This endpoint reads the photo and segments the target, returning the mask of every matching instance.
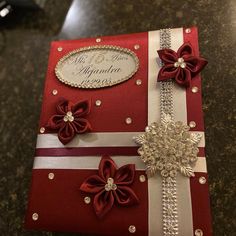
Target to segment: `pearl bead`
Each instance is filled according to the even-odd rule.
[[[60,53],[63,49],[62,47],[58,47],[57,49]]]
[[[134,49],[137,50],[141,47],[137,44],[135,46],[134,44]]]
[[[98,43],[101,42],[101,38],[96,38],[96,42]]]

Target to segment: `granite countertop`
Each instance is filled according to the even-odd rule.
[[[236,1],[232,0],[178,0],[138,0],[134,1],[100,0],[89,1],[77,0],[65,18],[70,5],[70,0],[63,1],[47,0],[44,11],[19,11],[9,17],[9,21],[0,24],[0,100],[1,104],[0,115],[0,150],[0,236],[32,236],[49,235],[62,236],[74,234],[35,232],[27,232],[22,228],[30,182],[38,122],[47,63],[50,41],[61,38],[70,38],[93,37],[100,35],[110,35],[145,31],[171,27],[192,26],[196,25],[199,29],[199,40],[201,55],[208,59],[209,63],[202,73],[203,82],[203,107],[205,116],[206,138],[206,151],[208,166],[214,236],[228,236],[235,235],[236,229],[236,203],[235,199],[236,191],[236,146],[235,139],[236,101],[235,97],[236,77]]]

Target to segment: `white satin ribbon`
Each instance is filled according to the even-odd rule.
[[[157,76],[160,69],[157,62],[157,52],[160,48],[160,31],[150,31],[148,34],[148,95],[148,124],[156,121],[160,121],[160,87],[157,81]],[[179,175],[178,174],[177,181],[178,212],[179,235],[184,236],[193,236],[192,208],[189,178]],[[149,179],[148,180],[149,210],[149,236],[163,236],[162,221],[162,183],[161,177],[158,175]],[[186,90],[174,84],[173,98],[174,104],[173,103],[174,118],[176,121],[180,121],[187,123]],[[176,29],[171,29],[171,48],[176,51],[183,43],[183,28],[178,28]],[[206,170],[206,166],[205,159],[198,158],[195,171],[204,163],[204,173]],[[203,137],[199,146],[204,148],[205,144],[204,133],[201,132]]]
[[[33,168],[36,169],[98,169],[99,163],[102,157],[98,156],[37,156],[36,158],[35,156],[34,164]],[[140,156],[112,156],[111,158],[113,159],[118,167],[120,167],[127,164],[135,164],[135,169],[144,171],[145,169],[145,164],[141,161]],[[198,159],[194,168],[194,172],[206,172],[206,161],[205,157],[198,157]]]
[[[133,141],[133,137],[140,135],[143,132],[100,132],[98,133],[89,133],[81,135],[77,135],[71,142],[65,145],[62,144],[59,140],[57,136],[57,134],[40,134],[38,135],[36,148],[54,148],[77,147],[134,147],[138,145]],[[200,147],[204,147],[205,146],[205,142],[204,133],[202,132],[196,132],[201,134],[202,138],[198,146]]]

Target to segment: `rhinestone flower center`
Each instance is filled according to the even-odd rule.
[[[64,117],[64,119],[63,117],[64,122],[73,122],[74,121],[74,117],[71,111],[68,111]]]
[[[107,191],[116,190],[117,189],[117,185],[115,184],[114,183],[114,179],[110,177],[110,178],[107,179],[107,184],[105,186],[105,190]]]
[[[177,62],[174,63],[174,67],[178,68],[177,67],[185,68],[186,66],[186,64],[183,58],[181,57],[182,58],[178,58]]]

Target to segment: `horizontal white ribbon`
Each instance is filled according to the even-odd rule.
[[[34,164],[33,168],[36,169],[98,169],[99,163],[102,157],[98,156],[45,156],[41,157],[39,156],[35,158]],[[145,170],[145,164],[141,161],[140,156],[113,156],[110,158],[112,158],[118,167],[120,167],[127,164],[135,164],[136,170]],[[206,166],[206,161],[205,157],[198,157],[196,164],[193,168],[194,172],[205,172],[207,171]]]
[[[73,140],[64,146],[59,140],[57,136],[57,134],[40,134],[38,135],[36,148],[54,148],[77,147],[134,147],[138,145],[134,142],[133,137],[137,136],[143,133],[144,132],[99,132],[95,133],[89,133],[75,136]],[[198,146],[199,147],[204,147],[205,145],[205,141],[204,132],[196,132],[201,134],[202,136],[201,140]]]

